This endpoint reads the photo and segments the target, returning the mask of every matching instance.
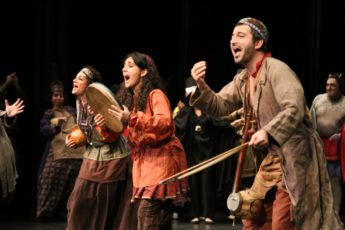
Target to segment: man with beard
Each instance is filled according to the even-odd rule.
[[[340,160],[341,147],[345,144],[343,142],[341,146],[341,130],[345,120],[345,96],[341,94],[344,84],[342,73],[330,73],[326,83],[326,93],[317,95],[314,99],[311,108],[314,124],[323,142],[325,155],[327,162],[327,167],[331,183],[335,209],[339,214],[340,210],[342,197],[341,161]]]
[[[266,27],[261,21],[250,17],[239,20],[233,30],[230,42],[230,47],[235,63],[244,67],[242,71],[236,74],[233,80],[216,93],[210,89],[205,80],[207,66],[205,61],[196,62],[191,70],[191,74],[197,83],[197,88],[191,97],[190,104],[199,108],[212,116],[224,116],[244,106],[245,114],[249,113],[250,121],[255,121],[257,129],[251,136],[248,144],[253,150],[256,157],[262,159],[260,167],[250,188],[230,195],[228,199],[228,206],[231,211],[242,218],[243,229],[307,229],[311,230],[324,229],[340,229],[344,228],[338,216],[333,209],[333,201],[330,182],[326,167],[326,163],[321,141],[312,123],[309,110],[306,104],[303,88],[298,78],[288,65],[274,57],[267,51],[268,31]],[[237,206],[230,203],[242,200]],[[234,199],[229,199],[233,195]]]

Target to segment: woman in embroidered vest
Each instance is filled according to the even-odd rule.
[[[100,114],[94,114],[88,104],[86,93],[86,89],[92,82],[101,82],[101,77],[98,71],[92,66],[86,66],[78,72],[73,81],[73,85],[72,94],[76,95],[77,123],[86,138],[86,150],[84,154],[84,158],[73,190],[69,198],[67,206],[68,211],[67,222],[67,230],[84,230],[88,229],[93,230],[102,230],[135,229],[131,225],[129,212],[131,213],[129,200],[130,200],[132,182],[130,177],[131,163],[130,154],[123,136],[119,133],[115,133],[106,127],[104,117]],[[79,146],[75,139],[68,135],[66,141],[66,145],[72,148]]]

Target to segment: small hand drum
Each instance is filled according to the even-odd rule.
[[[81,146],[85,144],[87,140],[86,141],[86,137],[77,124],[75,124],[75,125],[71,127],[70,132],[67,136],[67,139],[72,140],[74,141],[77,146]]]
[[[121,105],[117,102],[111,90],[101,83],[96,82],[89,85],[86,90],[86,95],[88,102],[92,109],[96,114],[98,113],[102,114],[105,120],[106,124],[107,127],[111,130],[115,132],[119,133],[123,131],[124,127],[123,123],[118,119],[110,115],[107,110],[112,106],[110,105],[114,105],[117,107],[122,109]]]

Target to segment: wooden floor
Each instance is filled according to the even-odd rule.
[[[66,222],[61,222],[41,223],[33,221],[17,220],[2,220],[0,223],[0,230],[65,230],[66,226]],[[238,222],[234,227],[231,223],[223,221],[224,222],[216,222],[212,225],[208,225],[202,222],[198,224],[192,224],[188,222],[190,221],[184,220],[173,220],[173,230],[238,230],[242,229],[242,225]]]
[[[54,222],[44,223],[31,220],[23,220],[13,219],[5,220],[1,218],[0,221],[0,230],[65,230],[66,226],[66,222]],[[189,220],[183,219],[173,220],[173,230],[241,230],[242,228],[240,221],[236,221],[235,225],[231,222],[221,219],[215,219],[215,223],[211,225],[201,222],[198,224],[191,224]]]
[[[32,217],[34,212],[31,208],[27,208],[23,207],[16,203],[12,203],[9,205],[3,204],[2,206],[0,202],[0,230],[66,230],[66,221],[54,222],[39,222]],[[232,222],[226,220],[226,216],[227,210],[217,211],[214,220],[214,224],[206,224],[202,221],[198,224],[191,224],[190,221],[191,218],[186,214],[185,215],[185,210],[179,210],[181,214],[178,220],[173,220],[173,230],[234,230],[238,230],[242,229],[242,226],[240,220],[237,220],[234,226]]]
[[[66,230],[66,221],[54,222],[39,222],[30,218],[17,217],[19,209],[15,212],[7,212],[3,210],[0,213],[0,230]],[[213,224],[206,224],[202,221],[198,224],[191,224],[190,219],[185,216],[173,220],[173,230],[242,230],[242,225],[240,220],[236,220],[235,224],[231,221],[227,220],[223,212],[217,212]],[[341,216],[342,222],[345,222],[345,216],[343,211]]]

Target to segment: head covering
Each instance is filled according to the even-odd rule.
[[[63,82],[56,80],[58,81],[54,81],[50,83],[52,84],[50,86],[51,92],[52,94],[57,93],[63,93],[64,91],[64,87],[62,83]]]
[[[269,35],[267,28],[260,20],[254,18],[248,17],[247,17],[239,20],[237,24],[244,24],[248,26],[259,34],[262,39],[266,42],[267,42]]]
[[[336,80],[338,83],[340,90],[343,90],[344,86],[344,78],[341,72],[331,72],[330,74],[329,72],[328,79],[332,78],[336,79]]]
[[[89,65],[85,65],[81,71],[79,72],[81,72],[92,82],[102,82],[102,78],[100,74],[93,66]]]
[[[191,93],[192,93],[196,90],[197,86],[197,85],[195,81],[192,77],[188,77],[185,81],[185,94],[188,95]]]

